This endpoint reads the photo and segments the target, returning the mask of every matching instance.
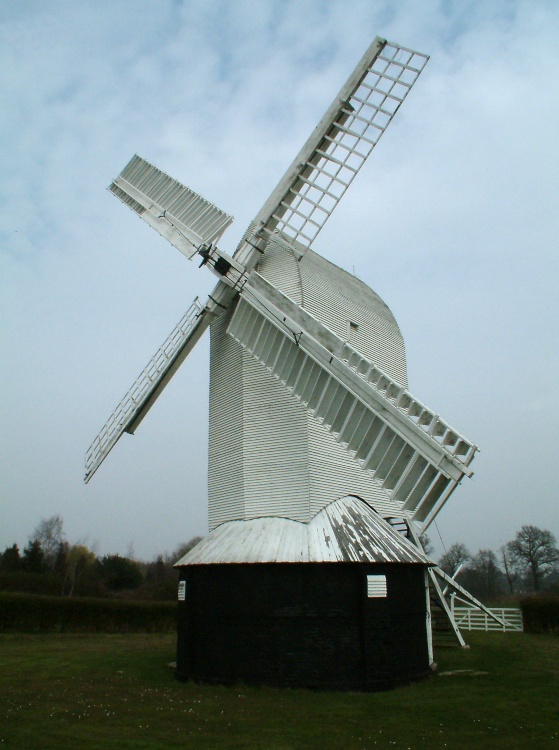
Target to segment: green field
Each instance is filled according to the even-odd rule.
[[[395,748],[458,749],[465,748],[548,749],[559,746],[559,637],[545,635],[478,633],[467,635],[472,649],[444,648],[437,655],[439,674],[424,683],[386,693],[368,694],[320,692],[238,686],[230,688],[177,683],[168,664],[175,659],[175,636],[146,634],[106,635],[0,635],[0,748],[73,748],[84,750],[95,748],[259,748],[263,750]],[[455,670],[470,670],[445,676],[444,672]]]

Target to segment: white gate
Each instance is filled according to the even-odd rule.
[[[508,631],[512,631],[523,632],[522,611],[517,608],[491,608],[491,611],[504,622],[504,626],[498,623],[481,610],[471,607],[454,607],[453,612],[456,624],[461,630]]]

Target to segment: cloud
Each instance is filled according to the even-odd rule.
[[[437,519],[446,541],[494,547],[527,522],[557,530],[558,520],[553,490],[557,477],[552,451],[557,410],[552,394],[557,364],[557,311],[558,83],[553,73],[559,33],[559,10],[553,2],[300,2],[122,2],[105,9],[92,2],[17,3],[2,17],[1,85],[6,114],[2,131],[3,217],[0,221],[0,257],[5,349],[4,518],[0,528],[0,547],[24,540],[40,519],[61,512],[71,537],[99,539],[101,552],[124,551],[132,540],[139,556],[150,557],[206,529],[207,341],[185,364],[133,439],[123,439],[89,487],[81,486],[82,455],[97,430],[196,294],[203,297],[214,284],[104,190],[136,151],[237,217],[222,243],[230,251],[376,33],[431,53],[432,59],[404,106],[316,243],[317,250],[370,283],[394,311],[406,339],[412,392],[482,446],[474,480],[461,487]]]

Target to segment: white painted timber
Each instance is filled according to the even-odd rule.
[[[312,243],[386,129],[429,59],[427,55],[400,46],[377,37],[370,46],[255,219],[258,236],[266,238],[271,232],[278,230],[304,250]],[[239,260],[243,263],[251,248],[245,244],[239,250]]]
[[[210,447],[209,488],[211,529],[230,520],[255,518],[263,514],[306,522],[323,507],[350,493],[360,495],[383,515],[417,520],[424,531],[468,468],[476,448],[408,393],[403,337],[388,307],[365,285],[308,248],[386,128],[428,60],[427,56],[376,38],[248,230],[231,259],[214,245],[232,218],[137,155],[108,188],[190,258],[197,250],[221,280],[205,306],[203,315],[170,358],[150,364],[149,384],[144,375],[123,401],[88,453],[87,479],[125,430],[132,433],[209,322],[213,318],[210,384]],[[236,342],[226,336],[226,326],[238,333]],[[247,284],[247,276],[256,266],[259,272]],[[346,448],[357,460],[347,462]],[[244,297],[238,304],[235,298],[238,291]],[[226,318],[214,320],[226,309]]]
[[[226,520],[233,518],[244,518],[243,435],[245,424],[243,408],[242,368],[243,350],[225,333],[232,311],[229,310],[213,322],[210,328],[210,369],[208,487],[210,529]]]
[[[468,466],[477,448],[447,425],[403,388],[257,274],[253,272],[229,326],[228,332],[259,361],[321,420],[362,464],[365,469],[372,471],[393,500],[426,528],[430,519],[464,475],[471,476]]]
[[[523,632],[523,621],[521,608],[490,608],[491,614],[499,618],[501,623],[495,621],[494,617],[489,616],[487,613],[473,607],[452,607],[452,612],[457,626],[462,630],[474,630],[512,632]]]
[[[266,515],[287,517],[299,521],[307,521],[327,504],[349,494],[359,495],[384,516],[394,515],[400,505],[394,503],[376,480],[355,461],[348,460],[347,451],[327,427],[311,415],[304,405],[292,397],[286,388],[230,337],[225,335],[226,317],[211,325],[209,499],[210,530],[229,520],[253,518]],[[330,321],[329,306],[343,307],[352,319],[362,310],[360,330],[361,344],[366,352],[376,356],[382,364],[405,376],[405,352],[402,338],[392,314],[376,294],[359,280],[310,251],[299,261],[292,247],[273,234],[257,269],[272,283],[302,305],[307,305]],[[378,343],[382,337],[378,327],[379,320],[393,327],[396,355],[392,349],[382,350]],[[305,272],[305,266],[311,267],[311,273]]]
[[[153,397],[156,390],[166,375],[170,377],[192,348],[194,344],[209,324],[209,315],[204,314],[204,308],[197,297],[166,340],[139,375],[133,385],[120,402],[95,439],[86,453],[86,469],[85,482],[87,483],[124,432],[132,433],[139,422],[139,416],[147,411],[146,407]]]
[[[340,338],[348,343],[400,385],[407,386],[407,374],[404,342],[399,327],[389,308],[374,291],[356,277],[344,271],[309,249],[299,263],[302,285],[304,289],[304,309],[320,321]],[[282,289],[286,296],[291,296]],[[269,278],[262,272],[263,277]]]
[[[202,197],[140,157],[136,154],[109,187],[110,191],[178,249],[190,259],[196,254],[201,245],[216,242],[234,219],[230,216]]]
[[[267,245],[263,258],[257,267],[258,272],[286,295],[310,312],[341,335],[349,329],[348,320],[359,320],[359,349],[401,382],[406,383],[405,346],[393,314],[375,292],[357,278],[309,249],[302,258],[279,235],[274,234]],[[379,484],[355,461],[348,461],[346,449],[326,427],[308,411],[302,403],[298,403],[299,408],[306,413],[306,451],[308,455],[308,511],[310,517],[331,501],[348,494],[355,494],[363,498],[384,516],[394,515],[395,506]],[[292,468],[284,477],[286,495],[289,491],[293,472]],[[295,424],[283,435],[286,442],[294,441]],[[259,439],[263,445],[266,440],[266,433],[259,433]],[[251,399],[258,403],[259,392],[255,391]],[[390,341],[390,346],[384,346],[384,340]],[[391,337],[384,337],[388,328]]]
[[[481,602],[474,597],[438,566],[434,566],[429,571],[429,576],[438,596],[438,601],[446,612],[459,642],[464,645],[462,637],[451,610],[456,596],[481,611],[485,613],[500,626],[506,625],[501,618],[492,610],[488,608]],[[439,577],[447,586],[446,590],[451,589],[452,593],[450,597],[450,606],[445,597],[445,593],[441,589],[438,580]],[[418,545],[418,539],[413,527],[410,527],[410,535]]]
[[[355,497],[345,497],[326,506],[307,523],[279,517],[270,517],[231,521],[220,525],[216,528],[185,556],[177,562],[174,566],[225,563],[316,562],[353,562],[400,563],[432,565],[417,547],[396,531],[364,501]]]
[[[229,311],[211,325],[210,374],[209,486],[209,519],[210,529],[225,521],[257,517],[264,515],[289,517],[301,521],[309,520],[307,412],[245,351],[225,332],[231,315]]]

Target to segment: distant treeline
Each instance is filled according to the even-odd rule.
[[[501,547],[497,553],[489,549],[481,549],[473,556],[464,544],[458,543],[452,545],[438,561],[441,568],[450,575],[455,576],[458,583],[479,599],[483,600],[492,599],[503,595],[522,594],[542,591],[559,593],[559,551],[556,544],[556,538],[550,531],[526,524],[517,533],[514,539]]]
[[[163,601],[176,599],[177,573],[172,565],[201,540],[198,536],[181,545],[170,555],[158,555],[152,562],[142,562],[115,554],[99,556],[82,543],[71,544],[66,540],[62,518],[57,515],[41,521],[31,536],[27,545],[21,553],[16,543],[0,554],[0,591],[21,592],[68,597],[79,596]],[[473,595],[482,600],[491,600],[504,595],[514,595],[540,591],[559,592],[559,552],[554,535],[549,531],[525,524],[517,533],[514,539],[502,546],[497,553],[489,549],[481,549],[473,556],[462,543],[453,544],[438,561],[439,565]],[[428,536],[422,535],[421,540],[427,556],[432,554],[432,546]]]
[[[93,597],[118,599],[163,601],[176,599],[178,572],[171,566],[201,539],[196,537],[181,545],[170,555],[159,555],[152,562],[143,562],[115,554],[98,556],[84,544],[71,544],[66,540],[62,518],[57,515],[41,521],[31,536],[28,543],[21,552],[17,544],[7,547],[0,555],[0,591],[15,592],[66,597]]]

